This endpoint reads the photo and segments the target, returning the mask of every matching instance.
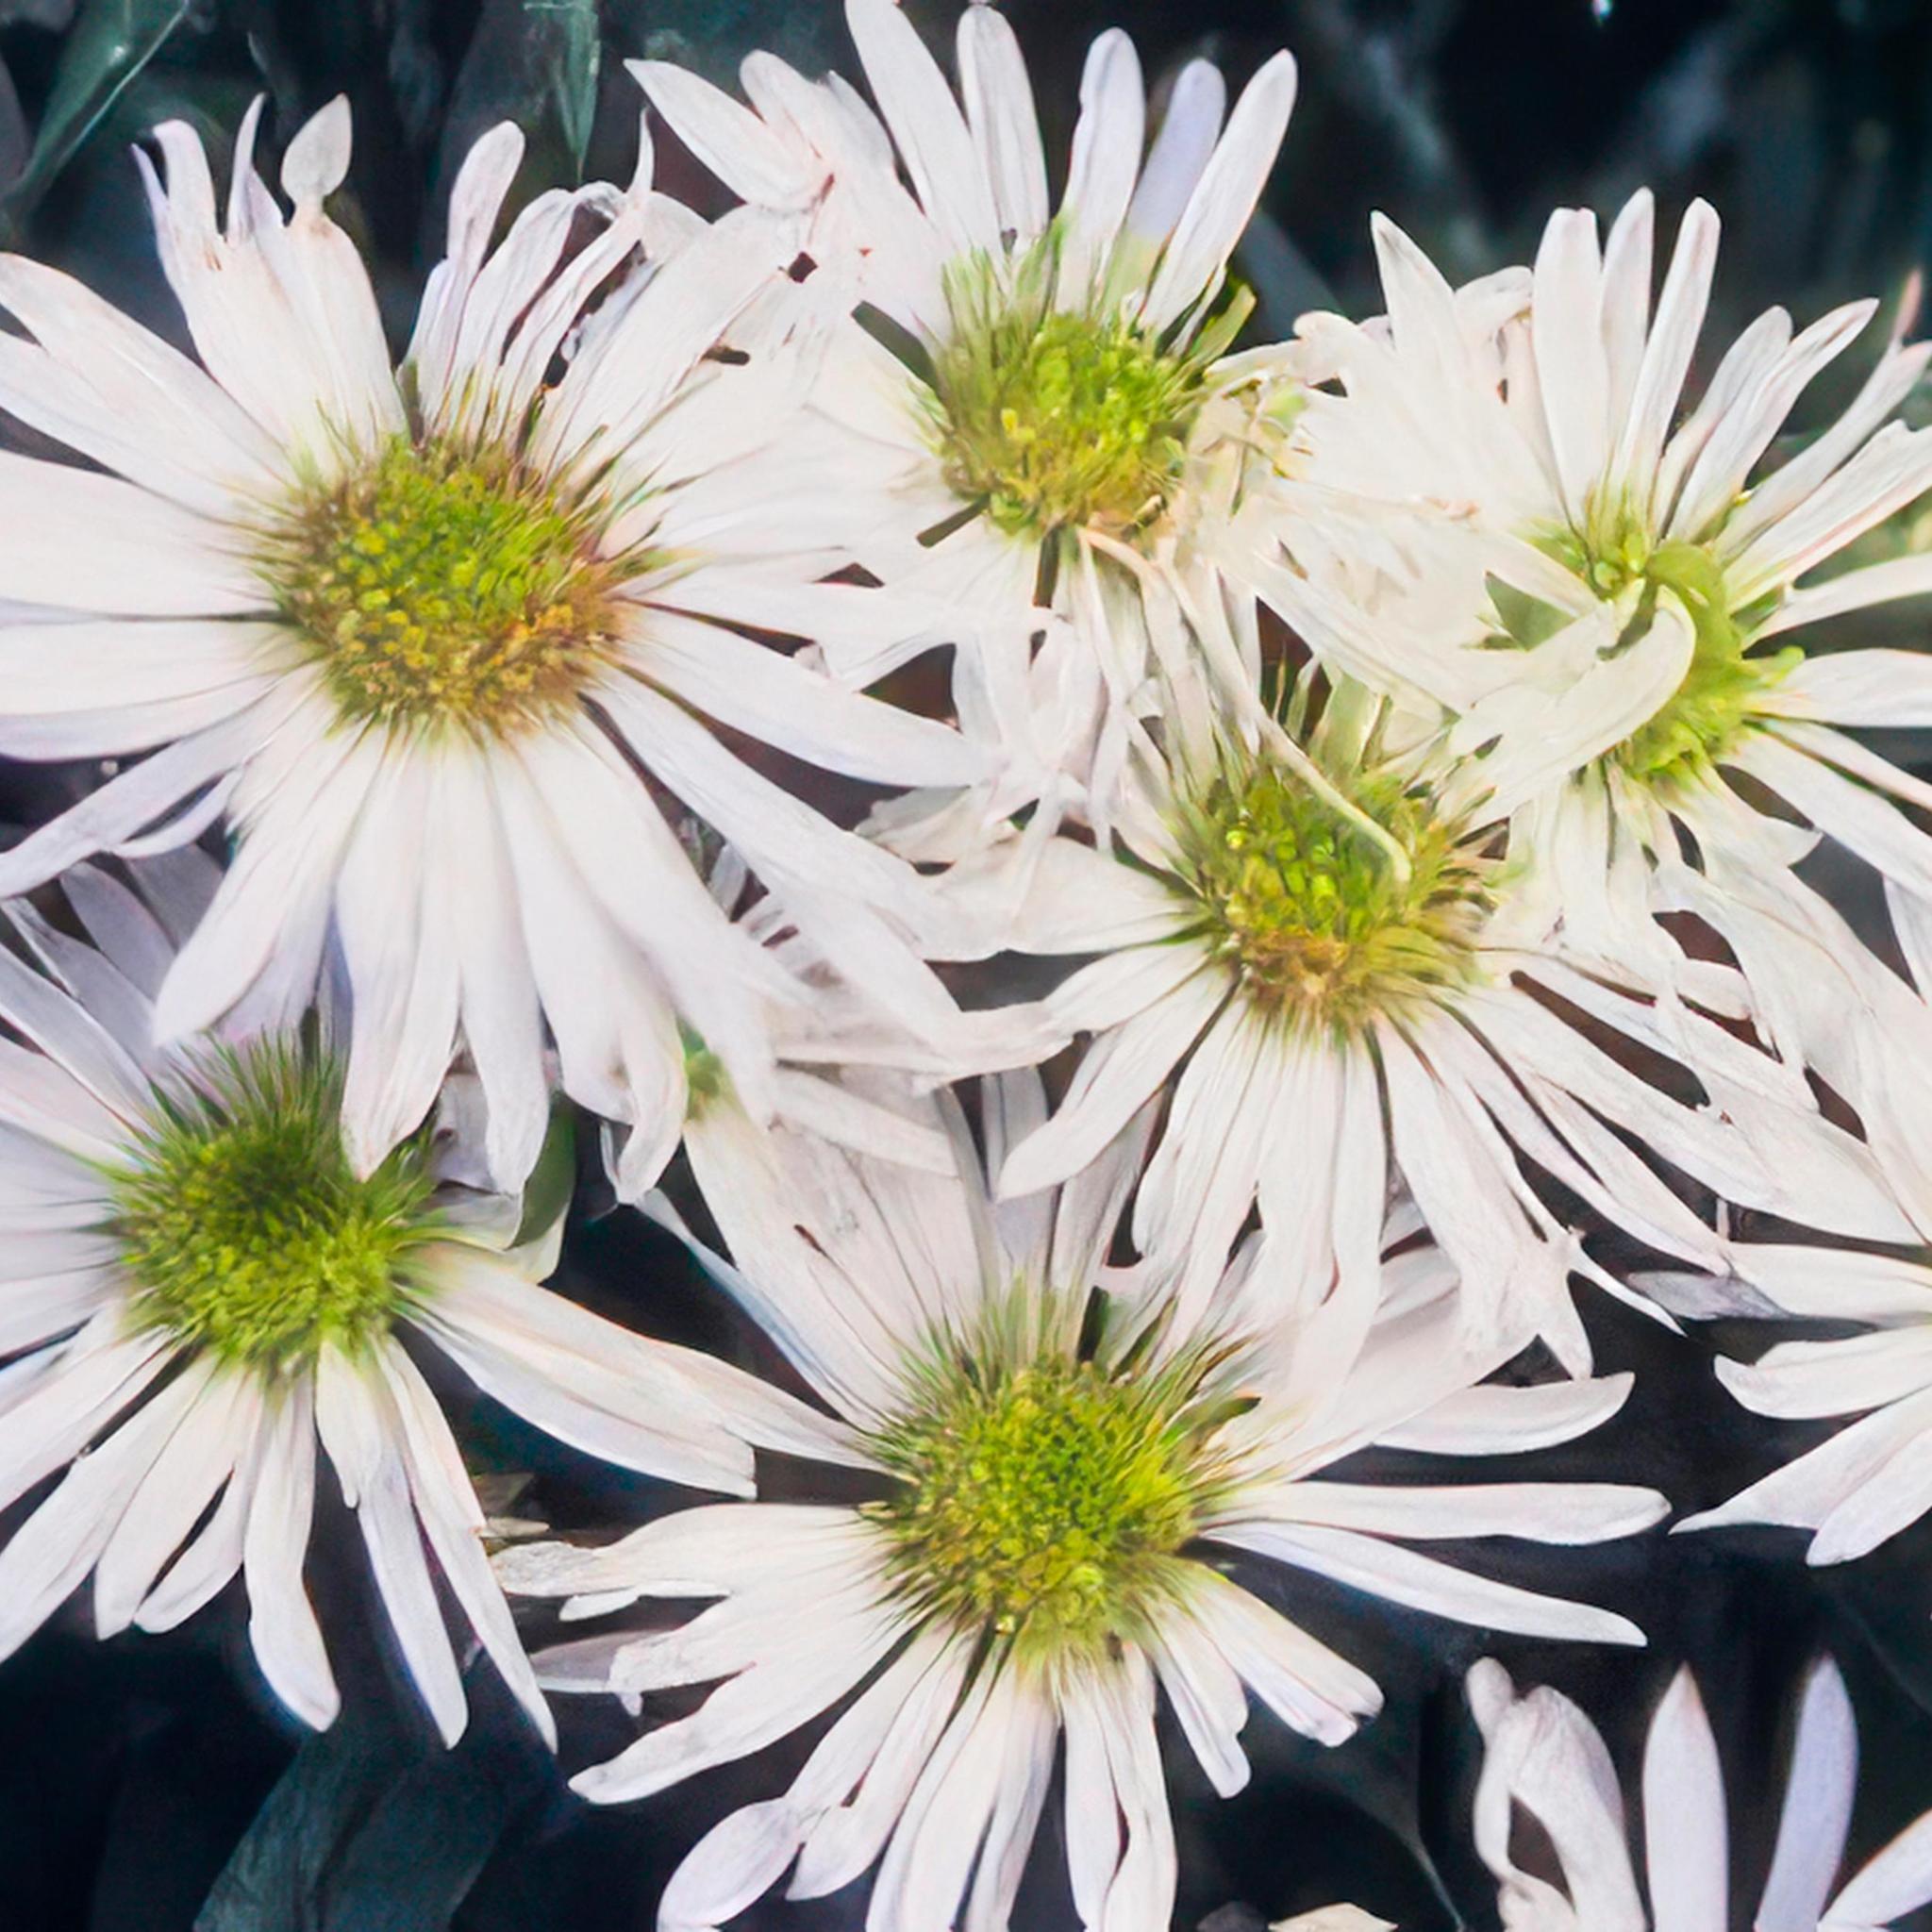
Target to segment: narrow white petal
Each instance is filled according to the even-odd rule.
[[[1728,1924],[1728,1834],[1723,1777],[1714,1741],[1695,1682],[1687,1669],[1677,1674],[1652,1723],[1646,1742],[1642,1778],[1644,1831],[1649,1889],[1657,1932],[1701,1932]]]
[[[1771,1869],[1755,1920],[1755,1932],[1816,1932],[1842,1855],[1852,1815],[1858,1758],[1856,1722],[1841,1675],[1828,1657],[1813,1665],[1805,1681],[1790,1770]]]

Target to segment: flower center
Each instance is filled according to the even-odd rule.
[[[1567,531],[1546,541],[1543,547],[1584,579],[1602,598],[1614,599],[1635,586],[1641,589],[1627,637],[1639,635],[1654,621],[1659,591],[1671,591],[1693,624],[1692,658],[1678,687],[1651,718],[1606,756],[1632,777],[1648,784],[1692,777],[1722,759],[1748,729],[1758,698],[1803,659],[1795,645],[1759,657],[1747,656],[1758,612],[1733,612],[1720,562],[1707,544],[1675,541],[1654,545],[1647,529],[1632,511],[1592,515],[1585,536]]]
[[[169,1330],[183,1345],[208,1348],[229,1361],[275,1370],[309,1360],[328,1342],[354,1351],[382,1334],[412,1297],[406,1252],[430,1230],[429,1182],[417,1145],[407,1144],[366,1179],[355,1175],[344,1151],[340,1125],[341,1078],[334,1067],[288,1046],[258,1046],[211,1063],[190,1096],[165,1095],[130,1165],[110,1176],[115,1213],[109,1224],[133,1284],[132,1309],[141,1325]]]
[[[296,500],[269,531],[260,564],[286,618],[323,668],[332,694],[345,717],[394,725],[451,724],[505,736],[571,704],[612,651],[612,565],[596,558],[590,518],[522,472],[511,457],[397,437],[360,471]]]
[[[1408,856],[1409,875],[1402,879],[1389,852],[1361,826],[1289,773],[1260,766],[1244,774],[1223,775],[1191,809],[1181,828],[1181,887],[1204,910],[1204,928],[1217,953],[1237,966],[1249,997],[1291,1022],[1349,1027],[1467,976],[1491,903],[1484,862],[1461,846],[1457,828],[1435,818],[1427,803],[1388,781],[1357,780],[1351,803],[1391,836]]]
[[[925,1607],[1054,1655],[1131,1630],[1175,1553],[1192,1535],[1204,1489],[1195,1463],[1193,1431],[1163,1382],[1113,1380],[1093,1363],[1051,1357],[990,1372],[976,1364],[951,1361],[924,1383],[921,1404],[880,1436],[875,1448],[905,1487],[872,1512],[894,1541],[902,1583]]]
[[[1052,237],[1000,283],[984,261],[968,264],[948,277],[951,335],[934,357],[931,432],[949,487],[1009,533],[1045,533],[1072,525],[1132,531],[1159,516],[1182,473],[1189,433],[1208,390],[1208,367],[1231,340],[1251,305],[1237,298],[1185,349],[1169,347],[1127,317],[1058,308],[1052,300]]]

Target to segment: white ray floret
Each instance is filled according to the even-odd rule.
[[[1467,1691],[1487,1748],[1473,1816],[1476,1849],[1499,1882],[1499,1908],[1508,1932],[1701,1932],[1731,1924],[1728,1807],[1722,1764],[1697,1685],[1687,1668],[1676,1676],[1651,1723],[1641,1769],[1642,1856],[1634,1862],[1625,1807],[1609,1753],[1596,1728],[1571,1700],[1545,1687],[1519,1696],[1502,1665],[1486,1659],[1470,1672]],[[1760,1932],[1877,1932],[1932,1899],[1932,1814],[1920,1818],[1838,1886],[1855,1804],[1859,1754],[1855,1715],[1837,1666],[1825,1658],[1805,1679],[1772,1860],[1753,1922]],[[1557,1869],[1521,1867],[1512,1835],[1518,1810],[1541,1825]]]
[[[1389,315],[1366,326],[1322,315],[1301,325],[1308,393],[1271,502],[1251,498],[1232,557],[1257,558],[1249,580],[1335,663],[1445,719],[1450,750],[1474,758],[1511,825],[1510,856],[1539,881],[1550,923],[1586,949],[1607,947],[1693,975],[1656,916],[1692,913],[1720,932],[1745,968],[1759,1022],[1795,1062],[1805,1047],[1786,1023],[1821,969],[1824,1005],[1857,1005],[1857,990],[1825,959],[1801,958],[1805,919],[1788,890],[1790,870],[1823,834],[1840,841],[1911,898],[1932,898],[1932,841],[1897,807],[1932,804],[1932,792],[1841,728],[1920,725],[1932,717],[1932,658],[1884,648],[1807,657],[1800,640],[1816,622],[1932,591],[1932,558],[1845,565],[1847,547],[1932,486],[1932,432],[1888,420],[1924,375],[1932,345],[1890,340],[1850,405],[1781,464],[1769,458],[1803,391],[1866,327],[1875,304],[1852,303],[1796,333],[1781,308],[1759,317],[1716,364],[1701,391],[1686,389],[1711,291],[1719,223],[1702,202],[1687,212],[1653,309],[1652,202],[1646,192],[1626,205],[1600,247],[1593,215],[1564,209],[1551,219],[1533,269],[1454,291],[1399,229],[1375,225]]]
[[[1500,1359],[1466,1346],[1441,1254],[1414,1250],[1355,1372],[1339,1374],[1320,1337],[1251,1345],[1239,1269],[1208,1316],[1152,1320],[1117,1307],[1090,1326],[1090,1294],[1142,1148],[1131,1133],[1059,1193],[997,1204],[951,1101],[927,1108],[959,1150],[945,1180],[785,1132],[760,1135],[729,1106],[707,1109],[689,1135],[693,1168],[732,1256],[709,1260],[851,1432],[850,1452],[882,1485],[871,1505],[751,1504],[677,1512],[600,1550],[528,1544],[497,1559],[512,1591],[568,1598],[565,1616],[595,1616],[650,1597],[716,1600],[671,1630],[604,1634],[545,1653],[540,1669],[553,1689],[634,1693],[715,1684],[703,1705],[575,1780],[587,1796],[623,1802],[758,1749],[843,1705],[789,1792],[733,1813],[700,1842],[666,1888],[660,1925],[719,1927],[783,1880],[791,1897],[822,1896],[876,1868],[867,1923],[876,1932],[1005,1927],[1062,1742],[1069,1874],[1083,1923],[1131,1932],[1168,1925],[1176,1859],[1153,1719],[1158,1684],[1217,1789],[1241,1789],[1249,1693],[1306,1736],[1339,1743],[1380,1706],[1376,1685],[1358,1669],[1222,1571],[1237,1551],[1311,1573],[1356,1591],[1479,1624],[1573,1639],[1641,1642],[1625,1618],[1470,1573],[1408,1546],[1450,1536],[1590,1543],[1643,1530],[1666,1506],[1653,1491],[1595,1483],[1359,1486],[1332,1465],[1377,1441],[1426,1453],[1499,1454],[1582,1435],[1622,1406],[1628,1379],[1472,1389]],[[1039,1081],[1016,1074],[984,1086],[985,1131],[991,1157],[1042,1116]]]
[[[549,1048],[573,1096],[647,1133],[681,1113],[680,1021],[699,1031],[755,1106],[769,1105],[771,1006],[796,993],[708,899],[658,798],[667,792],[735,843],[800,926],[904,1024],[941,1042],[958,1013],[920,958],[938,915],[908,866],[824,820],[728,750],[713,724],[869,782],[965,784],[981,765],[957,731],[856,693],[733,624],[776,628],[775,608],[841,562],[837,508],[811,479],[808,442],[786,432],[817,352],[781,268],[797,247],[795,221],[748,209],[708,226],[638,182],[539,195],[490,248],[524,144],[508,124],[477,142],[452,189],[448,255],[430,276],[408,355],[392,368],[365,268],[323,207],[349,166],[349,115],[339,100],[295,135],[282,167],[287,216],[253,168],[254,113],[242,130],[225,226],[201,145],[179,123],[157,130],[166,186],[143,158],[164,263],[201,361],[182,356],[67,277],[25,258],[0,258],[0,304],[27,333],[0,338],[0,405],[102,467],[1,454],[0,752],[42,759],[152,753],[0,858],[0,891],[21,891],[92,851],[163,849],[225,818],[239,856],[157,1004],[161,1036],[179,1039],[233,1008],[268,1023],[300,1012],[326,953],[340,951],[356,994],[345,1107],[353,1156],[365,1170],[419,1124],[459,1048],[487,1098],[489,1157],[501,1183],[520,1184],[544,1134]]]
[[[1847,1012],[1826,1013],[1833,982],[1814,980],[1821,1071],[1833,1085],[1858,1095],[1863,1128],[1907,1224],[1892,1240],[1905,1254],[1790,1241],[1726,1240],[1720,1267],[1707,1275],[1664,1274],[1642,1277],[1652,1292],[1679,1314],[1857,1324],[1856,1334],[1777,1342],[1751,1363],[1721,1359],[1716,1374],[1737,1400],[1758,1414],[1786,1419],[1857,1418],[1835,1436],[1678,1528],[1700,1529],[1743,1523],[1769,1523],[1810,1529],[1807,1561],[1825,1565],[1862,1557],[1932,1509],[1927,1451],[1932,1444],[1932,1166],[1924,1153],[1932,1118],[1922,1071],[1932,1062],[1932,1011],[1908,985],[1869,954],[1837,912],[1820,897],[1796,884],[1807,951],[1838,958],[1881,1023],[1874,1028]],[[1904,950],[1921,986],[1932,984],[1932,917],[1899,894],[1893,897]]]
[[[827,661],[859,682],[939,641],[961,644],[955,678],[961,714],[983,713],[1009,762],[1004,801],[1101,783],[1119,748],[1119,718],[1163,653],[1178,653],[1197,676],[1226,626],[1219,577],[1200,567],[1193,523],[1225,515],[1253,442],[1269,438],[1272,354],[1224,354],[1249,303],[1223,293],[1227,264],[1272,168],[1294,100],[1295,66],[1284,52],[1263,65],[1227,113],[1223,77],[1203,60],[1182,71],[1150,146],[1141,66],[1125,34],[1109,30],[1090,50],[1066,186],[1055,208],[1031,85],[1013,30],[992,6],[969,5],[958,21],[959,94],[892,0],[848,0],[847,16],[877,111],[839,78],[811,83],[769,55],[754,54],[741,70],[749,108],[680,68],[652,61],[633,67],[654,103],[691,148],[752,206],[796,214],[817,270],[807,288],[835,316],[863,304],[866,321],[834,328],[812,404],[827,487],[840,494],[858,558],[884,586],[849,630],[825,626]]]
[[[467,1700],[437,1580],[541,1733],[552,1721],[487,1563],[484,1517],[452,1433],[414,1356],[440,1353],[482,1391],[574,1447],[625,1466],[738,1494],[752,1490],[752,1441],[811,1443],[824,1427],[802,1407],[708,1357],[633,1334],[538,1286],[554,1264],[562,1219],[525,1228],[520,1201],[447,1185],[431,1143],[412,1139],[362,1177],[350,1167],[339,1113],[342,1080],[326,1044],[281,1034],[153,1047],[152,1014],[179,941],[203,915],[217,878],[198,854],[180,853],[141,868],[138,891],[86,865],[69,874],[69,901],[99,950],[12,906],[13,929],[45,971],[0,951],[0,1015],[17,1037],[0,1042],[0,1501],[9,1505],[58,1477],[0,1550],[0,1654],[11,1653],[88,1577],[98,1633],[174,1628],[241,1575],[255,1656],[275,1693],[307,1724],[328,1725],[340,1706],[322,1631],[302,1577],[323,1457],[358,1523],[383,1608],[408,1674],[446,1741],[464,1730]]]

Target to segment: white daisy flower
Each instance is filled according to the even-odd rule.
[[[1666,1253],[1712,1266],[1722,1243],[1627,1145],[1624,1136],[1727,1197],[1816,1224],[1898,1239],[1906,1225],[1867,1150],[1825,1121],[1765,1055],[1688,1008],[1667,1028],[1641,982],[1584,970],[1543,943],[1484,815],[1460,808],[1468,774],[1403,747],[1401,718],[1362,686],[1338,679],[1311,724],[1305,679],[1282,724],[1255,704],[1252,732],[1212,729],[1164,758],[1143,745],[1118,826],[1124,850],[1013,841],[1013,861],[974,883],[1024,892],[1009,941],[1024,951],[1093,956],[1045,1001],[1058,1024],[1091,1039],[1057,1114],[1011,1150],[999,1179],[1011,1198],[1076,1174],[1140,1111],[1170,1092],[1165,1122],[1133,1208],[1132,1235],[1152,1274],[1190,1300],[1207,1292],[1256,1209],[1267,1241],[1261,1272],[1286,1318],[1336,1299],[1364,1329],[1374,1308],[1380,1223],[1398,1181],[1457,1268],[1471,1324],[1488,1341],[1541,1335],[1573,1370],[1588,1367],[1589,1342],[1567,1289],[1573,1272],[1649,1307],[1586,1256],[1580,1239],[1524,1175],[1524,1158],[1613,1224]],[[1656,1085],[1657,1056],[1678,1058],[1683,1041],[1694,1052],[1705,1095],[1695,1106]],[[1697,988],[1722,1012],[1737,1005],[1734,972],[1708,965]]]
[[[1688,1669],[1676,1676],[1649,1726],[1641,1776],[1645,1906],[1632,1859],[1630,1831],[1615,1768],[1600,1734],[1573,1701],[1545,1687],[1519,1696],[1503,1666],[1486,1658],[1470,1672],[1467,1691],[1487,1748],[1473,1815],[1476,1850],[1499,1882],[1499,1907],[1506,1932],[1707,1932],[1732,1924],[1727,1809],[1722,1764],[1696,1683]],[[1855,1717],[1838,1667],[1826,1658],[1805,1680],[1772,1863],[1753,1923],[1762,1932],[1875,1932],[1932,1899],[1932,1813],[1917,1820],[1835,1890],[1855,1804],[1858,1752]],[[1557,1869],[1524,1870],[1511,1855],[1518,1811],[1541,1826]]]
[[[858,559],[887,589],[864,630],[823,632],[832,668],[860,683],[939,641],[957,641],[960,710],[985,709],[1017,765],[1009,783],[1051,786],[1061,763],[1085,782],[1118,746],[1108,715],[1135,691],[1162,653],[1199,654],[1191,626],[1225,630],[1218,579],[1193,566],[1187,508],[1266,415],[1262,360],[1224,354],[1251,304],[1241,292],[1222,302],[1226,263],[1273,166],[1295,96],[1294,62],[1283,52],[1260,68],[1223,124],[1226,87],[1214,68],[1197,60],[1181,73],[1150,149],[1142,76],[1130,41],[1116,29],[1096,40],[1087,61],[1066,188],[1055,208],[1030,81],[1012,28],[991,6],[967,6],[957,29],[959,96],[893,0],[847,0],[847,19],[878,109],[876,116],[838,78],[814,85],[768,55],[753,55],[741,71],[750,108],[682,69],[650,61],[633,67],[652,100],[691,149],[751,205],[799,213],[827,307],[863,306],[864,322],[835,330],[812,403]],[[1029,670],[1042,630],[1048,662]]]
[[[358,1523],[405,1666],[446,1740],[464,1730],[466,1701],[437,1579],[545,1738],[553,1724],[484,1555],[484,1517],[456,1441],[410,1350],[435,1349],[482,1391],[575,1447],[631,1468],[734,1494],[752,1491],[752,1440],[808,1446],[824,1434],[810,1411],[707,1356],[634,1335],[537,1286],[554,1264],[561,1223],[520,1231],[520,1202],[447,1187],[424,1139],[410,1140],[364,1175],[349,1162],[340,1115],[342,1075],[327,1050],[285,1034],[154,1048],[151,1016],[181,937],[201,918],[216,880],[199,854],[175,854],[139,874],[152,903],[86,865],[68,874],[69,903],[100,942],[98,952],[14,904],[12,926],[47,973],[0,949],[0,1015],[19,1038],[0,1041],[0,1506],[59,1475],[0,1551],[0,1655],[11,1653],[89,1576],[97,1633],[173,1628],[242,1574],[248,1593],[252,1647],[270,1687],[307,1724],[328,1725],[340,1700],[303,1577],[321,1448]]]
[[[715,1598],[710,1607],[668,1631],[604,1635],[544,1656],[543,1681],[558,1689],[631,1693],[715,1684],[705,1702],[574,1781],[599,1801],[636,1799],[765,1745],[842,1706],[788,1793],[733,1813],[704,1839],[670,1882],[658,1912],[666,1928],[720,1926],[786,1877],[791,1897],[823,1896],[878,1866],[866,1924],[876,1932],[1005,1926],[1063,1739],[1072,1893],[1084,1924],[1164,1929],[1175,1896],[1175,1851],[1154,1730],[1157,1684],[1218,1790],[1241,1789],[1248,1691],[1306,1736],[1339,1743],[1380,1705],[1369,1677],[1222,1572],[1235,1551],[1306,1569],[1372,1595],[1484,1625],[1573,1639],[1641,1642],[1626,1619],[1464,1572],[1406,1546],[1450,1536],[1590,1543],[1644,1529],[1667,1506],[1650,1490],[1582,1483],[1407,1488],[1338,1480],[1330,1466],[1373,1441],[1430,1452],[1491,1455],[1574,1438],[1617,1410],[1629,1380],[1471,1388],[1497,1363],[1462,1344],[1442,1256],[1424,1248],[1391,1265],[1404,1279],[1351,1375],[1315,1340],[1308,1357],[1244,1343],[1239,1274],[1211,1319],[1089,1324],[1089,1291],[1142,1149],[1131,1133],[1058,1195],[996,1206],[955,1108],[931,1109],[960,1145],[958,1171],[945,1181],[783,1133],[759,1137],[734,1108],[709,1110],[689,1137],[693,1166],[734,1259],[713,1264],[852,1431],[848,1456],[881,1481],[879,1500],[858,1506],[757,1504],[676,1512],[604,1549],[525,1545],[497,1558],[511,1590],[569,1598],[567,1617],[614,1610],[641,1598]],[[988,1083],[985,1125],[992,1157],[1044,1108],[1036,1077]]]
[[[143,158],[164,264],[205,367],[185,358],[67,277],[21,258],[0,258],[0,303],[28,334],[0,338],[0,404],[102,469],[0,454],[0,598],[26,604],[0,627],[0,752],[39,758],[151,754],[0,858],[0,891],[18,892],[94,850],[158,850],[225,818],[238,856],[156,1007],[162,1038],[183,1038],[232,1008],[275,1024],[307,1004],[325,951],[339,948],[355,993],[344,1112],[354,1163],[366,1173],[423,1119],[460,1041],[488,1100],[491,1168],[506,1185],[525,1175],[545,1131],[547,1035],[568,1091],[605,1116],[644,1125],[682,1114],[680,1021],[699,1030],[755,1105],[770,1105],[769,1007],[796,992],[724,919],[665,820],[658,787],[728,838],[854,983],[938,1041],[958,1014],[920,954],[939,913],[909,866],[824,819],[727,750],[711,723],[866,781],[966,783],[980,762],[955,730],[854,693],[734,624],[776,627],[785,597],[845,560],[809,443],[789,427],[816,350],[783,275],[797,225],[753,209],[707,226],[638,183],[538,196],[490,249],[524,142],[508,124],[477,142],[452,190],[449,253],[431,276],[403,366],[392,369],[365,268],[323,208],[349,164],[349,111],[339,100],[295,135],[282,165],[287,218],[250,164],[256,115],[242,128],[225,229],[200,143],[180,123],[158,129],[165,189]]]
[[[1767,311],[1736,341],[1692,404],[1684,391],[1709,298],[1719,223],[1702,202],[1687,212],[1653,313],[1651,196],[1627,203],[1601,248],[1591,213],[1561,209],[1548,225],[1534,268],[1454,291],[1399,229],[1375,223],[1389,316],[1363,327],[1325,315],[1301,325],[1309,391],[1273,504],[1245,510],[1254,585],[1334,661],[1387,689],[1447,708],[1451,751],[1479,757],[1498,810],[1512,812],[1510,854],[1530,869],[1573,943],[1623,951],[1656,974],[1694,974],[1653,915],[1694,913],[1724,936],[1745,969],[1763,1025],[1775,1031],[1803,994],[1808,969],[1774,941],[1778,923],[1805,924],[1782,891],[1789,867],[1828,833],[1909,894],[1932,901],[1932,842],[1887,799],[1932,804],[1932,791],[1836,727],[1932,723],[1932,658],[1895,650],[1849,650],[1808,658],[1794,638],[1815,622],[1932,590],[1932,556],[1831,571],[1847,545],[1932,486],[1932,433],[1886,420],[1923,375],[1932,344],[1890,342],[1846,410],[1776,468],[1764,461],[1802,392],[1865,326],[1876,304],[1841,307],[1795,335],[1783,309]],[[1803,1041],[1787,1031],[1774,1043],[1795,1058]]]

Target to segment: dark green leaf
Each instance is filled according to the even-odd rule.
[[[75,0],[0,0],[0,26],[19,24],[57,31],[68,26],[75,10]]]
[[[1487,577],[1487,587],[1492,603],[1510,641],[1526,648],[1534,648],[1564,627],[1571,620],[1561,609],[1539,599],[1491,575]]]
[[[306,1740],[249,1827],[195,1920],[194,1932],[305,1932],[319,1923],[313,1903],[324,1879],[353,1831],[406,1769],[415,1751],[401,1730],[376,1709],[352,1708],[329,1730]]]
[[[325,1878],[319,1932],[441,1932],[471,1890],[511,1816],[545,1784],[550,1761],[531,1731],[514,1738],[471,1736],[458,1750],[430,1757],[416,1765],[390,1790]]]
[[[5,226],[15,228],[93,132],[120,96],[189,14],[192,0],[87,0],[62,46],[50,94],[27,164],[0,203]]]
[[[547,1230],[569,1205],[576,1179],[575,1113],[568,1102],[559,1101],[553,1109],[549,1128],[536,1165],[525,1189],[522,1217],[515,1239],[518,1244],[535,1239]]]
[[[25,164],[28,149],[28,137],[16,91],[4,63],[0,63],[0,193],[4,193],[8,184],[17,178]]]
[[[601,51],[596,0],[487,0],[458,73],[444,130],[440,163],[444,193],[475,139],[500,121],[512,120],[524,130],[528,147],[519,185],[522,195],[579,180],[596,107]]]
[[[797,0],[607,0],[614,39],[627,51],[689,66],[725,88],[736,88],[738,65],[753,49],[768,49],[807,73],[821,73],[832,64],[835,48],[827,25],[838,18],[837,7],[797,4]]]

